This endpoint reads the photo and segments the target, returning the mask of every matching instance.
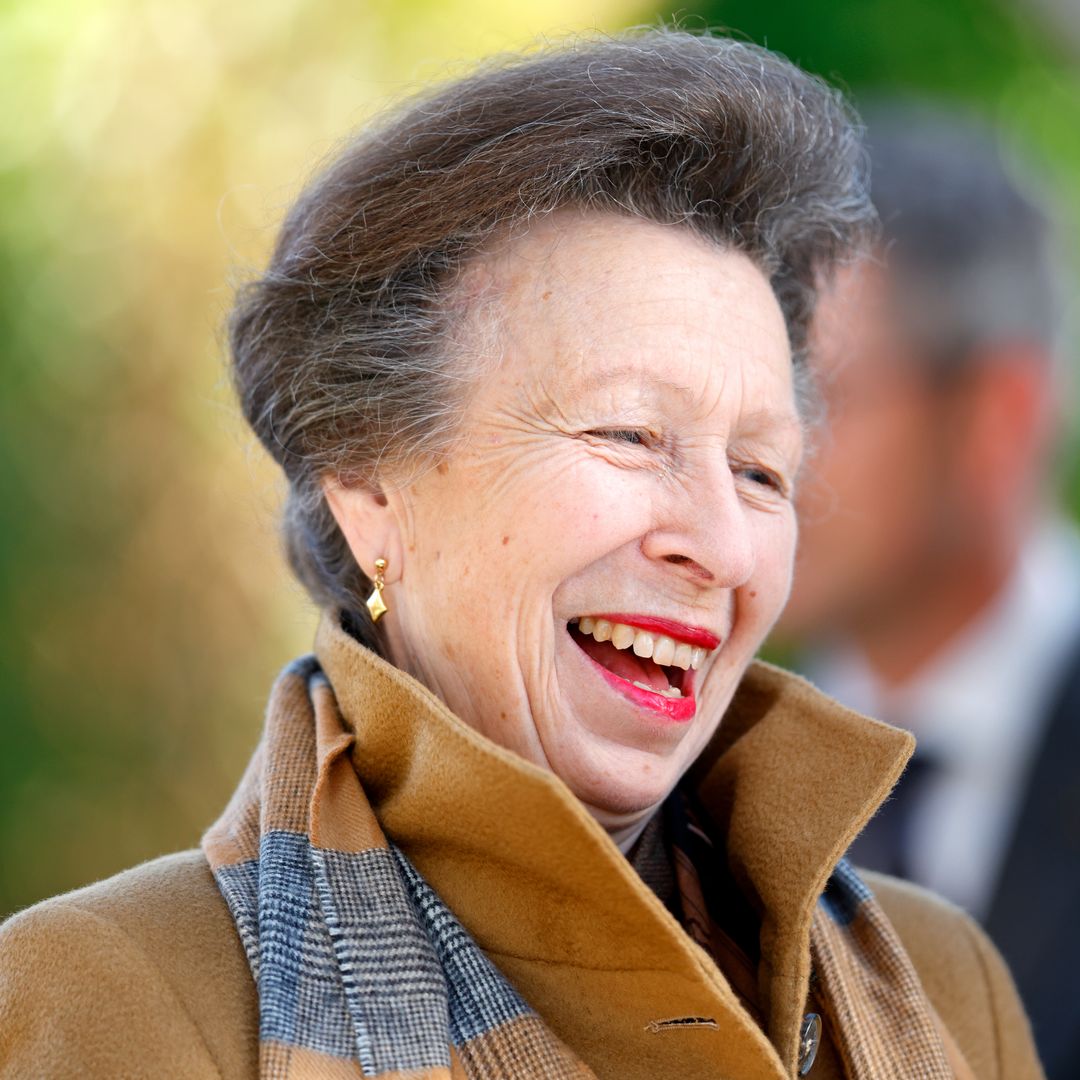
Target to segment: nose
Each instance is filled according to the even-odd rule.
[[[740,497],[730,468],[725,460],[710,470],[708,476],[697,475],[693,484],[680,484],[665,503],[656,526],[643,537],[642,549],[647,558],[674,566],[687,580],[706,587],[735,589],[749,581],[755,568],[756,556],[751,526],[746,507]]]

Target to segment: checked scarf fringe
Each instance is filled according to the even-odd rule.
[[[374,816],[351,761],[352,737],[339,716],[332,690],[313,656],[288,666],[273,688],[264,736],[228,808],[203,839],[203,849],[237,927],[259,993],[260,1080],[339,1080],[383,1077],[390,1080],[595,1080],[595,1074],[562,1043],[496,968],[400,850],[387,840]],[[917,978],[896,937],[863,884],[842,862],[818,908],[811,933],[814,962],[850,1077],[856,1080],[953,1079]]]
[[[965,1062],[950,1059],[919,979],[895,932],[869,890],[845,859],[835,869],[815,912],[811,930],[811,956],[819,979],[818,992],[833,1030],[842,1034],[838,1041],[848,1076],[878,1080],[959,1080],[968,1075]]]
[[[352,740],[340,721],[331,688],[311,657],[292,664],[275,685],[262,742],[225,813],[204,837],[203,848],[238,929],[260,997],[260,1080],[339,1080],[376,1077],[442,1080],[453,1078],[582,1080],[595,1075],[572,1055],[500,973],[400,851],[387,841],[369,808],[349,756]]]

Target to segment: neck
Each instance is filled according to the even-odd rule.
[[[599,809],[585,804],[585,808],[605,830],[623,854],[627,855],[653,816],[658,810],[660,804],[629,814],[617,814]]]

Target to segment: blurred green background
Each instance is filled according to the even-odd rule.
[[[312,167],[380,104],[487,53],[587,26],[610,30],[672,16],[672,10],[619,0],[495,3],[488,0],[283,0],[218,4],[203,0],[8,0],[0,8],[0,342],[0,915],[154,855],[194,844],[227,799],[258,736],[268,686],[282,663],[310,646],[315,614],[285,571],[277,543],[278,480],[236,418],[226,382],[220,328],[234,284],[263,259],[282,213]],[[731,0],[679,8],[684,24],[723,26],[767,44],[849,89],[856,98],[914,92],[968,101],[1006,127],[1061,201],[1063,247],[1080,251],[1080,6],[1061,0],[819,0]],[[1080,504],[1076,475],[1070,502]]]

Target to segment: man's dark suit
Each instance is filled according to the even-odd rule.
[[[1080,799],[1080,645],[1078,641],[1053,704],[984,926],[1009,963],[1031,1021],[1048,1080],[1080,1080]]]
[[[1009,964],[1032,1023],[1035,1038],[1049,1080],[1080,1080],[1080,793],[1080,637],[1050,699],[1049,713],[1032,719],[1042,724],[1042,736],[983,925]],[[848,853],[855,865],[904,877],[909,863],[906,828],[923,783],[938,766],[917,752],[891,796]]]

